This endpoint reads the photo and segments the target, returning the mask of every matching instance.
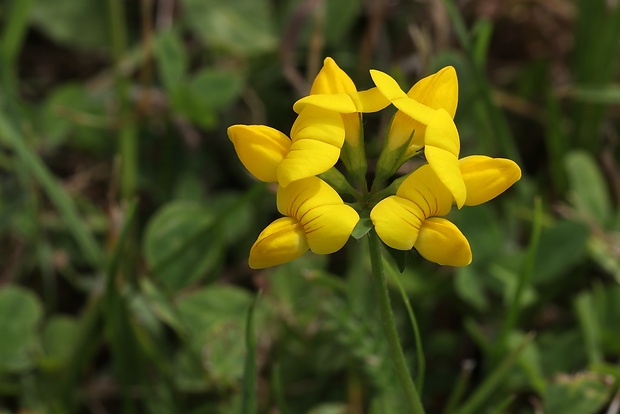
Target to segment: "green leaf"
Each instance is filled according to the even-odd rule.
[[[539,243],[539,247],[534,265],[534,270],[532,274],[532,284],[538,284],[549,283],[566,274],[567,271],[583,258],[586,252],[586,242],[589,235],[589,230],[584,224],[568,221],[560,221],[552,227],[543,229]]]
[[[454,281],[455,291],[459,297],[479,311],[483,311],[489,308],[489,304],[485,292],[484,284],[475,267],[471,266],[463,267],[457,269]]]
[[[60,43],[86,50],[94,48],[103,49],[108,45],[109,30],[107,24],[107,19],[101,16],[107,16],[106,2],[98,0],[56,0],[52,1],[42,0],[36,0],[31,13],[31,18],[34,24],[51,38]]]
[[[605,376],[587,372],[574,375],[561,375],[556,378],[554,382],[548,386],[543,398],[543,411],[547,413],[578,414],[594,414],[600,411],[604,405],[610,398],[613,382],[610,378]]]
[[[593,364],[601,362],[603,357],[601,346],[601,328],[599,323],[599,319],[594,296],[589,292],[583,292],[575,298],[573,305],[578,318],[585,344],[585,350],[590,363]]]
[[[16,286],[10,285],[0,289],[0,330],[2,338],[0,342],[0,371],[18,371],[26,369],[32,365],[37,347],[37,339],[36,330],[42,315],[41,305],[37,297],[29,290]]]
[[[229,70],[211,69],[207,68],[202,70],[192,77],[190,81],[190,88],[201,98],[201,102],[211,110],[223,110],[239,97],[243,88],[243,79],[238,73]]]
[[[576,100],[592,103],[609,104],[620,104],[620,85],[614,84],[608,84],[603,86],[590,87],[586,86],[576,86],[568,90],[567,92],[569,96]]]
[[[162,207],[153,217],[147,226],[144,239],[144,256],[154,275],[162,281],[167,288],[176,291],[192,283],[215,267],[222,254],[223,247],[219,240],[212,236],[211,230],[216,218],[215,214],[209,209],[198,203],[179,201],[173,201]]]
[[[566,155],[565,161],[571,193],[571,199],[576,209],[587,219],[598,223],[602,226],[605,226],[611,218],[612,210],[610,196],[603,176],[599,168],[591,155],[584,151],[579,150],[575,150]]]
[[[241,93],[243,86],[243,81],[242,77],[234,72],[211,69],[204,69],[191,78],[187,84],[177,85],[172,91],[172,96],[174,109],[182,113],[189,119],[206,128],[210,128],[216,125],[217,119],[214,115],[219,111],[225,110]]]
[[[55,148],[69,140],[72,146],[87,150],[100,156],[102,152],[107,152],[115,147],[107,137],[107,130],[110,126],[110,118],[103,112],[106,96],[101,93],[94,93],[85,88],[83,84],[67,83],[52,90],[41,107],[39,115],[38,129],[42,145],[46,148]]]
[[[271,14],[270,3],[266,0],[237,0],[231,1],[209,0],[183,0],[183,18],[189,26],[205,44],[211,47],[235,54],[244,55],[254,55],[274,51],[277,46],[277,39]]]
[[[362,11],[363,3],[361,0],[340,0],[338,1],[329,1],[325,2],[325,21],[324,26],[326,43],[337,46],[342,42],[357,18]]]
[[[72,347],[66,345],[69,343],[74,343],[78,332],[78,323],[73,317],[55,315],[49,320],[48,320],[42,333],[42,344],[44,355],[42,362],[48,369],[54,370],[60,368],[68,361],[71,356],[72,351]]]
[[[351,236],[357,240],[359,240],[367,234],[373,227],[372,220],[368,217],[362,217],[358,222],[352,232]]]
[[[244,339],[246,318],[247,311],[252,302],[252,298],[249,293],[241,289],[230,286],[224,286],[212,285],[197,291],[179,301],[177,307],[181,318],[189,335],[189,347],[195,357],[194,363],[202,366],[206,375],[219,385],[232,385],[242,378],[246,348]]]
[[[165,88],[169,93],[174,90],[184,81],[188,67],[188,57],[186,51],[178,33],[172,29],[159,32],[154,47],[155,58],[157,63],[158,71],[162,82]]]

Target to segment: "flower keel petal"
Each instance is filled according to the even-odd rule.
[[[518,165],[512,160],[500,158],[494,158],[478,155],[463,158],[459,161],[460,167],[467,190],[467,197],[464,205],[473,206],[478,205],[488,201],[494,198],[506,190],[521,178],[521,171]]]
[[[290,139],[284,134],[273,128],[261,125],[233,125],[227,129],[229,138],[232,142],[239,158],[248,171],[258,179],[265,182],[277,182],[277,172],[278,166],[288,152],[292,144]]]
[[[297,219],[289,217],[284,217],[274,221],[261,232],[251,249],[249,257],[249,266],[254,269],[259,269],[274,266],[295,260],[300,257],[308,250],[308,246],[305,234],[302,226]]]
[[[465,266],[471,263],[472,259],[471,248],[466,238],[456,226],[448,220],[436,217],[432,217],[424,221],[420,228],[419,234],[414,246],[421,256],[428,260],[442,265],[457,266]]]
[[[424,218],[424,213],[419,206],[408,200],[397,196],[390,196],[377,204],[371,211],[370,216],[376,232],[383,242],[390,247],[400,250],[410,250],[414,245],[418,236],[419,229]]]

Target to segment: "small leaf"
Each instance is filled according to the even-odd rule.
[[[408,259],[412,254],[412,250],[406,251],[394,249],[388,246],[384,246],[389,255],[393,258],[400,272],[403,273],[406,268],[407,263]]]
[[[17,286],[10,285],[0,289],[0,330],[2,338],[0,342],[0,371],[18,371],[29,368],[32,364],[35,353],[37,343],[36,328],[40,321],[42,310],[40,302],[34,294],[28,290]]]
[[[227,71],[216,69],[203,69],[191,78],[190,87],[201,99],[204,104],[212,110],[220,110],[224,109],[228,106],[239,96],[242,91],[243,85],[243,80],[241,76],[233,71],[227,70]]]
[[[188,66],[188,57],[186,51],[178,33],[173,30],[168,30],[159,32],[155,42],[154,49],[155,56],[160,77],[165,88],[169,93],[177,88],[185,79]]]
[[[559,375],[552,384],[549,384],[543,398],[543,410],[547,413],[580,414],[594,414],[599,412],[610,397],[613,384],[612,377],[605,376],[592,373],[587,372],[574,375]]]
[[[458,296],[463,300],[468,303],[479,311],[487,310],[489,305],[485,292],[484,284],[475,267],[471,266],[467,267],[462,267],[457,269],[456,276],[454,280],[455,290]]]
[[[183,17],[189,26],[207,46],[242,55],[253,55],[273,51],[277,46],[277,38],[275,32],[275,25],[271,16],[270,2],[263,0],[237,0],[233,2],[216,0],[183,0]]]
[[[589,153],[579,150],[575,150],[566,155],[565,161],[571,192],[571,197],[576,209],[587,219],[598,223],[602,226],[606,226],[611,218],[612,210],[609,192],[603,176],[598,166]]]
[[[101,17],[107,15],[106,3],[99,0],[55,0],[53,1],[35,1],[31,14],[31,18],[34,24],[51,38],[60,43],[81,48],[85,50],[94,48],[105,49],[109,43],[107,19]]]
[[[212,237],[210,231],[216,219],[215,213],[198,203],[174,201],[161,208],[153,217],[147,226],[144,239],[144,253],[147,263],[156,276],[170,289],[175,291],[187,286],[215,267],[220,258],[223,247],[219,240]]]
[[[539,247],[534,264],[534,270],[532,274],[532,283],[536,284],[549,283],[564,275],[566,271],[583,258],[586,252],[586,244],[589,234],[589,230],[584,224],[568,221],[560,221],[552,227],[543,229],[539,243]]]
[[[194,360],[194,364],[202,365],[207,375],[219,385],[232,385],[242,378],[244,363],[245,347],[244,334],[247,310],[251,303],[252,299],[250,294],[242,289],[230,286],[212,285],[197,291],[188,296],[182,298],[177,305],[179,313],[189,335],[189,346],[193,354],[202,358],[198,361]]]
[[[359,240],[367,234],[373,227],[372,220],[368,217],[362,217],[358,222],[352,232],[351,236],[357,240]]]
[[[78,330],[78,323],[73,317],[54,315],[46,324],[42,334],[42,345],[45,356],[42,362],[49,369],[57,369],[63,366],[69,359],[73,350],[71,346],[67,346],[67,344],[72,344],[77,336]]]

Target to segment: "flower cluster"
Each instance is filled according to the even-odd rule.
[[[228,128],[228,134],[243,165],[259,180],[277,184],[277,209],[284,217],[274,221],[263,230],[250,251],[249,264],[251,268],[264,268],[294,260],[309,250],[318,254],[331,254],[344,246],[362,215],[370,218],[377,234],[386,245],[399,250],[415,249],[426,259],[443,265],[464,266],[471,262],[472,256],[468,241],[455,225],[443,217],[455,204],[459,208],[483,203],[502,193],[520,178],[522,172],[512,160],[475,155],[459,159],[460,142],[457,128],[453,120],[458,102],[458,82],[454,67],[447,67],[419,81],[405,94],[396,81],[381,71],[371,70],[370,74],[376,87],[359,92],[350,77],[330,58],[326,58],[323,67],[315,79],[309,95],[297,101],[292,108],[298,115],[288,135],[264,125],[234,125]],[[396,109],[374,172],[374,180],[369,191],[366,181],[367,169],[361,114],[380,111],[392,104]],[[427,162],[404,179],[393,194],[389,193],[386,183],[408,159],[423,152]],[[346,204],[338,193],[328,182],[337,188],[355,189],[356,204]],[[336,170],[338,159],[343,162],[349,181]]]

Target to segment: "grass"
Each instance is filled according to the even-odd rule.
[[[400,383],[409,382],[427,413],[550,413],[589,414],[618,412],[620,321],[620,188],[618,134],[620,7],[602,0],[542,2],[498,2],[492,10],[474,2],[378,3],[375,10],[354,1],[308,3],[259,1],[205,2],[59,0],[50,2],[8,0],[0,8],[0,412],[93,413],[384,413],[407,412]],[[452,212],[450,217],[469,239],[475,259],[468,268],[440,267],[413,255],[372,259],[388,270],[386,303],[377,301],[366,237],[352,238],[344,249],[331,256],[307,255],[291,263],[262,271],[252,271],[247,264],[248,251],[261,230],[277,216],[272,187],[255,181],[240,164],[225,131],[229,125],[262,123],[288,133],[295,116],[291,105],[306,92],[318,62],[331,55],[363,90],[371,86],[369,67],[388,72],[405,88],[448,63],[457,69],[460,90],[457,117],[463,155],[482,154],[516,160],[524,176],[509,192],[486,205]],[[376,161],[390,115],[365,115],[366,153]],[[380,309],[393,311],[398,340],[385,340]],[[400,347],[406,371],[393,368],[390,351]]]

